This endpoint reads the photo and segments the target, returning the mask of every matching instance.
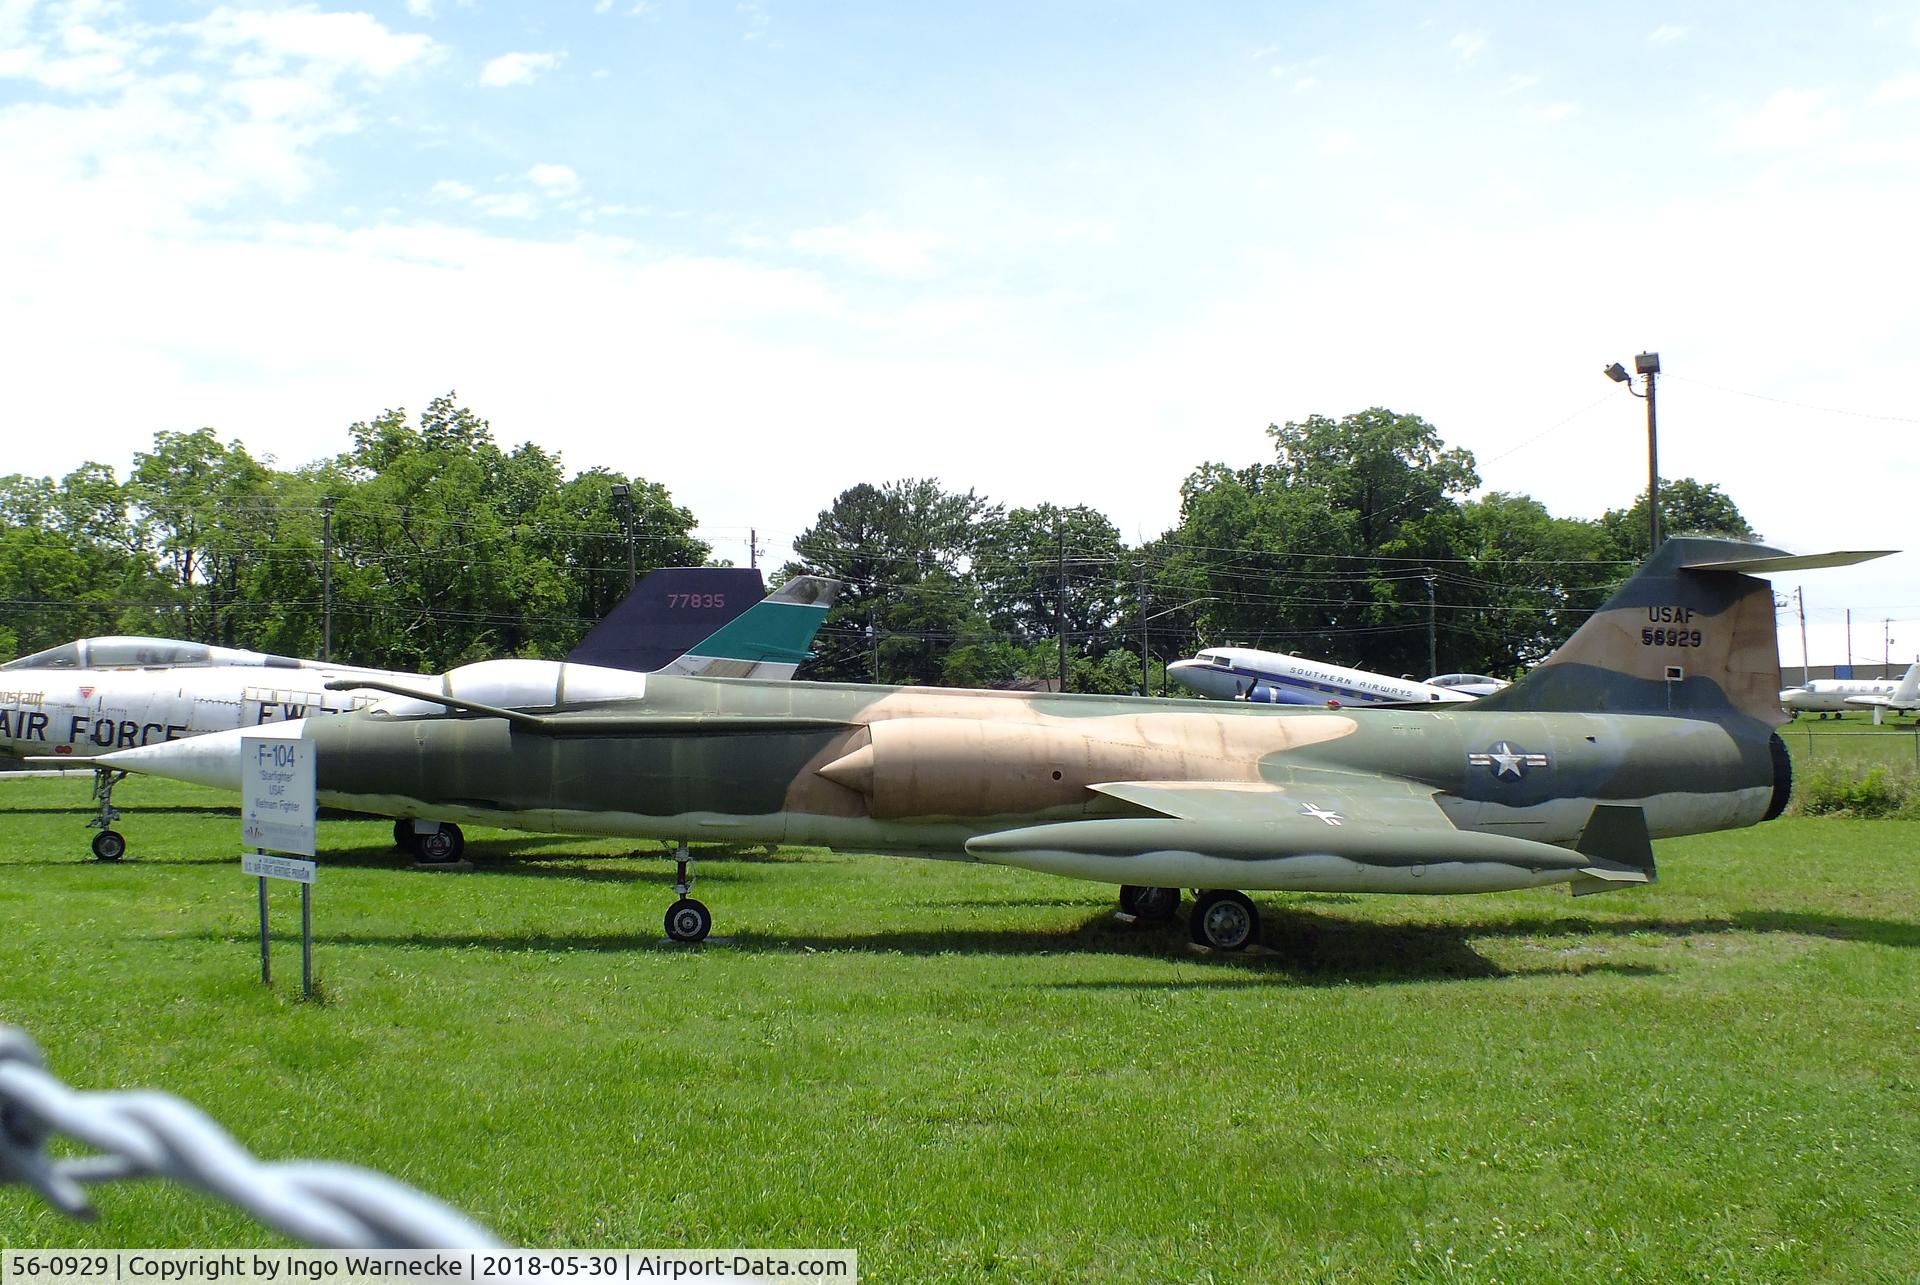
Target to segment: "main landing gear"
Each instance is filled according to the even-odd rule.
[[[1252,901],[1240,891],[1216,889],[1203,892],[1197,898],[1190,919],[1191,934],[1193,942],[1222,951],[1240,951],[1257,942],[1259,935],[1259,915]]]
[[[712,915],[703,903],[688,896],[693,884],[692,863],[687,844],[682,840],[676,851],[677,873],[675,887],[678,898],[667,910],[664,919],[664,927],[669,938],[677,942],[698,943],[707,938],[712,928]]]
[[[1149,923],[1169,922],[1177,913],[1181,900],[1181,893],[1178,888],[1123,885],[1119,893],[1119,902],[1121,911],[1134,917],[1136,922]]]
[[[121,817],[121,812],[112,806],[111,797],[115,785],[126,777],[126,772],[108,768],[95,768],[92,796],[100,805],[100,814],[86,824],[99,831],[91,840],[91,848],[95,858],[103,862],[118,862],[124,855],[128,846],[125,837],[112,828],[112,823]]]
[[[397,848],[412,853],[421,863],[442,864],[459,861],[464,853],[464,836],[458,825],[441,821],[433,830],[416,830],[414,820],[401,819],[394,822],[394,841]]]
[[[1189,921],[1192,941],[1222,952],[1243,950],[1259,941],[1259,913],[1251,900],[1242,893],[1234,890],[1209,890],[1198,893]],[[1178,888],[1125,885],[1119,892],[1120,909],[1139,923],[1164,923],[1173,920],[1180,906],[1181,894]]]

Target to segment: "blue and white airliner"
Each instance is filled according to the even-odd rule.
[[[1170,663],[1166,671],[1177,683],[1200,695],[1264,703],[1343,706],[1358,705],[1418,706],[1470,701],[1507,685],[1504,681],[1481,675],[1461,674],[1441,675],[1423,682],[1328,664],[1252,648],[1222,647],[1201,650],[1195,658]]]

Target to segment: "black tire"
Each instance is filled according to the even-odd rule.
[[[411,820],[406,819],[399,819],[393,823],[393,835],[394,845],[397,850],[404,852],[415,852],[414,833]]]
[[[102,862],[119,862],[127,850],[127,842],[123,835],[111,829],[103,829],[92,838],[91,845],[92,852],[96,859]]]
[[[451,863],[460,860],[464,850],[464,836],[457,825],[442,823],[437,830],[418,834],[415,838],[416,849],[422,861],[432,863]]]
[[[1131,912],[1139,921],[1149,923],[1163,923],[1171,921],[1176,915],[1180,906],[1182,896],[1179,888],[1165,887],[1145,887],[1136,889]]]
[[[1119,890],[1118,898],[1120,912],[1131,915],[1137,915],[1136,904],[1139,895],[1143,890],[1140,886],[1130,885],[1122,885]]]
[[[707,907],[699,901],[691,898],[682,898],[671,905],[666,912],[664,919],[664,928],[669,938],[678,942],[695,943],[702,941],[709,935],[712,925],[712,917]]]
[[[1195,904],[1190,921],[1193,942],[1221,951],[1240,951],[1255,943],[1259,936],[1259,919],[1257,910],[1245,894],[1232,890],[1211,890],[1201,894]]]

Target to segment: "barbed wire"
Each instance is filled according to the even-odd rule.
[[[67,1216],[90,1221],[96,1216],[83,1184],[153,1177],[176,1179],[235,1207],[272,1229],[316,1247],[412,1249],[493,1248],[503,1244],[486,1228],[438,1200],[385,1175],[356,1166],[327,1162],[265,1162],[257,1159],[202,1110],[178,1097],[155,1091],[83,1091],[74,1089],[47,1071],[39,1045],[23,1030],[0,1024],[0,1184],[25,1183]],[[45,1144],[59,1134],[92,1148],[96,1155],[56,1159],[46,1153]]]

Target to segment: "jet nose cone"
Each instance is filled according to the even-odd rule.
[[[242,788],[242,749],[244,737],[269,735],[277,739],[298,739],[304,729],[304,718],[273,725],[271,731],[258,728],[237,729],[117,751],[95,757],[95,764],[135,773],[157,776],[239,793]]]

